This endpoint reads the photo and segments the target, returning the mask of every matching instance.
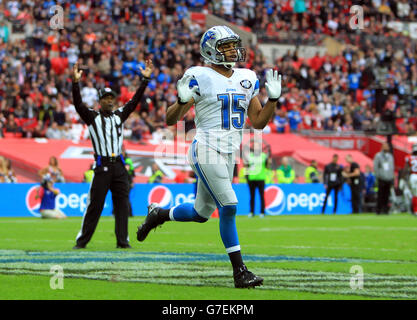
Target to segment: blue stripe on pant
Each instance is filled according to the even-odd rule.
[[[191,147],[192,147],[192,155],[194,167],[196,168],[198,176],[204,184],[215,202],[217,207],[220,208],[221,206],[221,204],[216,197],[210,187],[207,179],[199,164],[198,163],[196,151],[196,145],[197,141],[195,140],[194,140]]]
[[[198,163],[197,155],[196,150],[196,145],[197,141],[195,139],[192,144],[192,153],[193,163],[199,177],[206,187],[216,204],[219,210],[219,224],[220,234],[227,253],[235,252],[236,251],[240,251],[240,247],[238,237],[235,218],[237,207],[236,205],[223,205],[218,201],[210,187],[207,178]]]

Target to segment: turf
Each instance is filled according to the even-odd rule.
[[[268,216],[263,219],[238,216],[237,222],[244,259],[249,269],[265,278],[264,286],[251,290],[234,289],[230,264],[219,236],[218,219],[212,219],[203,224],[170,222],[155,231],[142,243],[136,242],[136,229],[145,217],[134,217],[129,219],[129,233],[133,248],[129,250],[115,249],[114,219],[102,216],[92,240],[86,250],[77,251],[71,250],[81,225],[81,218],[70,218],[62,221],[31,218],[0,218],[0,299],[217,299],[221,300],[234,299],[272,300],[279,299],[417,299],[417,218],[404,214],[385,216],[362,214],[337,216]],[[51,277],[50,268],[55,265],[61,265],[64,273],[64,289],[51,290],[50,285]],[[363,288],[353,290],[350,285],[352,279],[351,266],[359,265],[364,271]]]

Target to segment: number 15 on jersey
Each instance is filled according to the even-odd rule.
[[[242,129],[244,124],[244,120],[245,110],[241,105],[240,107],[240,101],[244,101],[246,97],[244,94],[230,94],[226,93],[217,95],[218,99],[222,104],[221,114],[222,118],[222,129],[226,130],[230,130],[230,123],[232,123],[232,126],[237,129]]]

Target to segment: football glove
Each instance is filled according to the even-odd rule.
[[[190,80],[194,77],[191,75],[184,75],[177,83],[177,88],[178,102],[181,104],[185,104],[189,102],[193,96],[193,94],[197,92],[199,86],[195,86],[191,88],[189,86]]]
[[[267,83],[266,81],[265,85],[269,99],[277,100],[281,95],[281,75],[278,76],[278,71],[270,69],[268,69],[266,73],[266,77]]]

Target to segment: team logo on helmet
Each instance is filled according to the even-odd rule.
[[[279,186],[270,186],[265,189],[265,209],[267,214],[272,215],[279,215],[283,212],[286,207],[286,200],[285,195],[281,188],[277,187]]]
[[[153,188],[152,188],[148,195],[148,204],[154,203],[158,203],[159,207],[166,209],[167,209],[173,206],[173,196],[171,192],[167,187],[163,186],[157,186]]]
[[[26,206],[28,210],[32,215],[36,217],[40,217],[41,215],[39,212],[40,205],[41,203],[41,199],[39,198],[36,199],[37,191],[38,186],[33,186],[27,191],[25,202],[26,202]]]
[[[201,45],[204,49],[206,45],[208,40],[212,40],[215,39],[215,32],[211,31],[207,31],[206,34],[205,34]]]

